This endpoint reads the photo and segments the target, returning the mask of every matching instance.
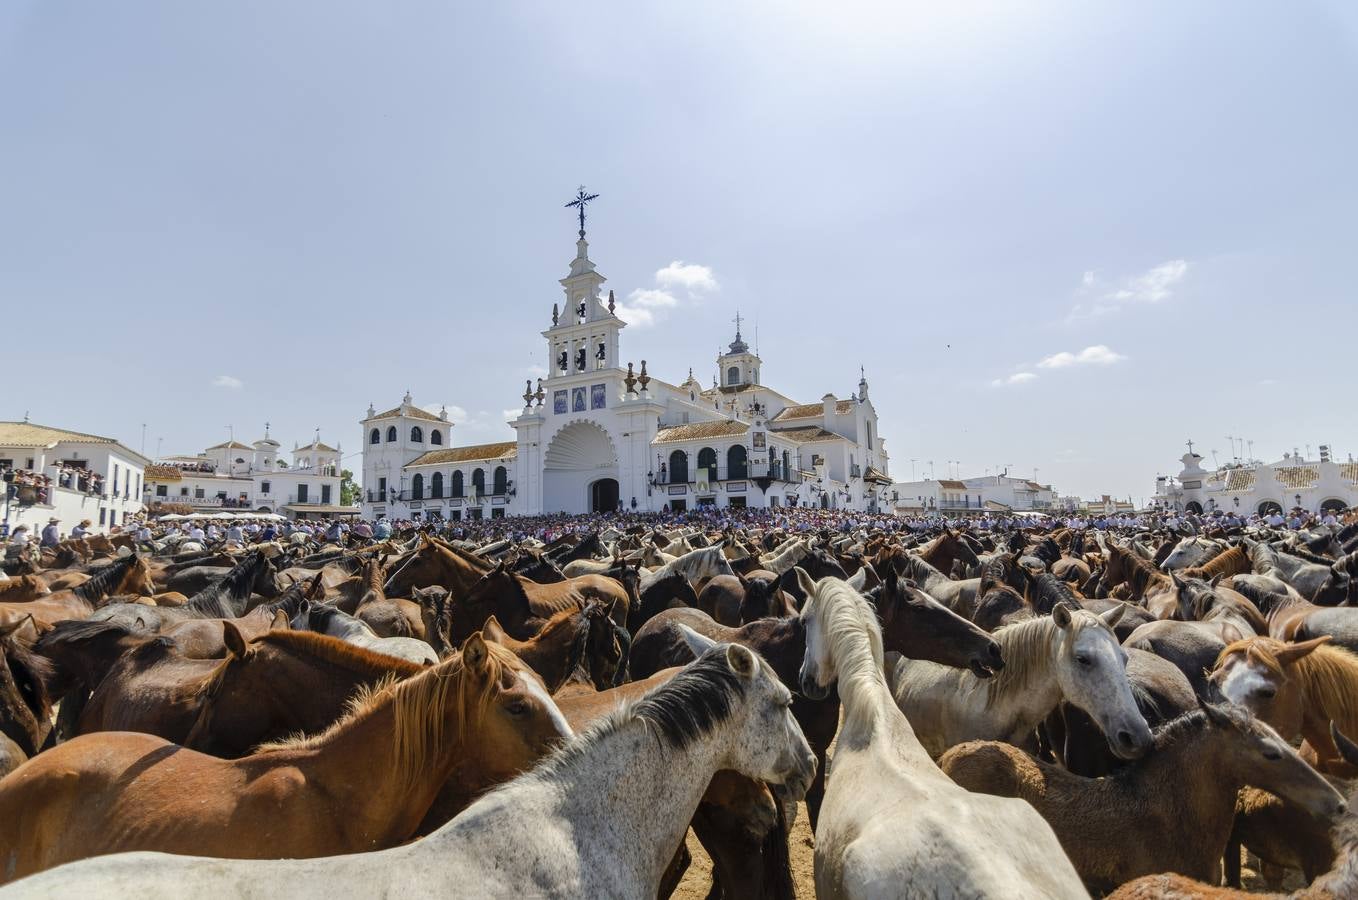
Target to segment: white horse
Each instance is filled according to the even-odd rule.
[[[308,627],[313,631],[338,638],[353,645],[381,654],[418,664],[437,664],[439,659],[432,646],[423,640],[410,637],[381,637],[365,622],[328,604],[309,605],[305,613]]]
[[[682,573],[691,584],[701,579],[714,577],[718,575],[735,575],[734,571],[723,553],[724,540],[715,543],[708,547],[690,551],[641,576],[639,589],[643,593],[658,580],[676,571]]]
[[[344,896],[520,898],[653,898],[715,771],[726,769],[781,786],[793,800],[803,796],[815,770],[815,758],[790,710],[791,695],[767,664],[745,646],[721,644],[653,692],[611,714],[531,772],[487,794],[425,839],[384,851],[305,860],[254,861],[204,858],[142,852],[98,857],[49,870],[0,889],[0,898],[106,898],[259,897],[279,895],[326,900]]]
[[[759,567],[778,575],[783,574],[801,561],[809,552],[809,541],[805,538],[792,538],[770,553],[763,555],[759,558]]]
[[[1061,603],[1051,614],[998,629],[994,634],[1006,666],[992,678],[982,679],[970,672],[925,661],[902,659],[895,664],[891,679],[893,697],[934,759],[953,746],[969,740],[999,740],[1022,746],[1036,727],[1064,698],[1091,715],[1116,755],[1129,759],[1141,756],[1152,746],[1152,733],[1136,704],[1126,674],[1127,655],[1111,629],[1126,609],[1122,604],[1100,615]]]
[[[807,648],[800,675],[803,694],[823,696],[837,679],[844,716],[815,836],[816,897],[880,900],[887,898],[1084,898],[1088,896],[1049,825],[1025,802],[970,793],[946,777],[933,762],[894,703],[883,674],[882,638],[877,618],[864,598],[840,579],[826,578],[817,583],[799,577],[808,596],[803,612]]]

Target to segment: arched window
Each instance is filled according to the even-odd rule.
[[[376,444],[380,443],[380,429],[374,428],[370,431],[369,440],[370,444]]]
[[[727,381],[728,385],[735,385],[739,383],[740,379],[740,374],[738,366],[731,366],[727,372]]]
[[[444,477],[442,472],[437,472],[432,476],[431,483],[431,493],[430,495],[432,499],[440,499],[443,497],[444,483]]]
[[[485,494],[485,474],[483,469],[477,467],[472,474],[472,483],[475,496],[481,496]]]
[[[708,447],[704,447],[699,451],[697,459],[697,468],[699,472],[706,470],[708,474],[709,481],[715,481],[717,477],[715,470],[717,465],[717,455],[715,449]]]
[[[410,436],[410,441],[419,443],[423,441],[423,434],[422,429],[418,426],[411,427]]]
[[[459,498],[465,497],[463,472],[459,470],[453,472],[451,483],[451,492],[450,497]]]
[[[430,435],[430,443],[433,445],[442,445],[442,437],[441,432],[437,429],[432,429]]]
[[[416,473],[412,479],[411,496],[411,500],[422,500],[424,483],[423,475]]]
[[[493,477],[493,494],[503,496],[507,490],[507,469],[503,466],[499,466],[494,470]]]
[[[395,442],[397,439],[397,430],[395,426],[390,426],[387,431],[386,438],[386,442]]]
[[[748,477],[747,453],[745,447],[741,445],[734,445],[727,450],[727,479],[742,479]]]
[[[689,482],[688,463],[688,455],[682,450],[675,450],[669,455],[669,483],[685,483]]]

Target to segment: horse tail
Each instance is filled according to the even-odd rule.
[[[764,865],[764,876],[765,896],[773,900],[796,900],[796,892],[792,874],[789,847],[789,828],[784,806],[775,793],[776,822],[765,837],[761,847],[761,855]]]

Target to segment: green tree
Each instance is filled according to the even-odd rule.
[[[355,482],[353,472],[347,469],[343,469],[341,474],[340,493],[341,505],[350,506],[358,505],[361,496],[359,485]]]

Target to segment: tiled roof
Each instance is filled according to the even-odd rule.
[[[443,449],[426,452],[406,465],[407,467],[437,464],[448,464],[516,457],[517,453],[517,441],[501,442]]]
[[[892,479],[873,466],[867,466],[863,476],[864,480],[884,484],[888,484],[892,483]]]
[[[1358,463],[1343,463],[1339,465],[1339,473],[1341,478],[1350,482],[1358,482]]]
[[[1291,489],[1306,489],[1311,487],[1320,479],[1319,471],[1315,466],[1304,466],[1276,467],[1273,470],[1276,480],[1285,487]]]
[[[748,432],[749,424],[732,420],[718,420],[714,421],[686,424],[660,429],[651,443],[667,443],[742,435]]]
[[[143,474],[147,481],[157,480],[158,481],[177,481],[182,480],[182,473],[178,467],[171,465],[156,465],[147,465]]]
[[[1229,471],[1226,482],[1225,490],[1241,492],[1252,490],[1256,482],[1256,472],[1252,469],[1234,469]]]
[[[115,439],[22,422],[0,421],[0,446],[45,447],[61,442],[100,443],[110,444],[117,443]]]
[[[401,407],[396,408],[383,412],[377,414],[364,420],[365,422],[377,419],[402,416],[403,415],[410,417],[434,421],[443,421],[440,417],[417,407],[411,406],[408,412],[403,413]]]
[[[232,440],[230,441],[221,443],[207,448],[208,450],[223,449],[232,449],[251,450],[251,446]]]
[[[775,416],[773,421],[784,421],[794,419],[819,417],[823,415],[823,403],[813,403],[811,404],[803,404],[786,407]],[[852,412],[856,405],[854,399],[837,401],[835,407],[836,414],[847,414]]]
[[[847,440],[840,435],[830,432],[819,426],[804,426],[787,429],[775,429],[772,433],[786,439],[799,443],[804,443],[831,440]]]
[[[956,480],[940,480],[939,483],[940,488],[951,490],[966,490],[967,486],[964,481]]]

